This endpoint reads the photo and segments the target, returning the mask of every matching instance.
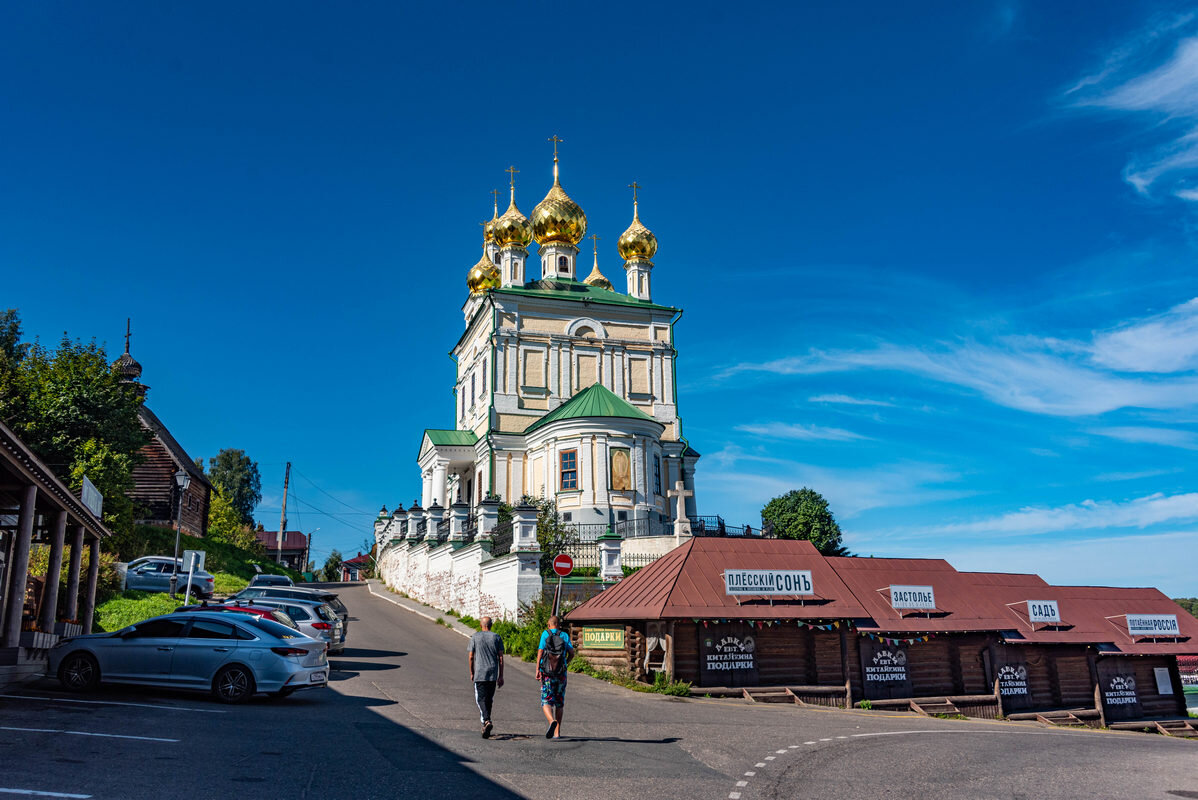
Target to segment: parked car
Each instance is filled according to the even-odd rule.
[[[291,587],[295,585],[292,579],[285,575],[263,574],[257,574],[250,581],[249,586],[272,586]]]
[[[299,630],[298,625],[286,613],[282,608],[270,606],[256,606],[249,604],[232,603],[228,604],[211,604],[205,603],[200,605],[191,605],[178,607],[174,613],[194,611],[203,611],[241,613],[271,619],[295,630]]]
[[[152,592],[166,592],[170,590],[170,578],[174,570],[174,564],[178,564],[177,594],[185,594],[188,584],[188,572],[184,570],[182,559],[176,560],[168,556],[147,556],[130,561],[126,574],[126,588]],[[196,570],[191,575],[191,595],[201,599],[211,597],[214,590],[214,576],[203,570]]]
[[[220,702],[233,703],[241,702],[258,692],[283,697],[297,690],[328,685],[327,645],[270,619],[247,615],[204,611],[191,611],[152,618],[117,631],[63,638],[50,652],[49,668],[65,688],[74,691],[92,690],[100,683],[124,683],[208,691]]]
[[[230,599],[248,602],[260,598],[269,597],[273,598],[308,599],[320,599],[331,607],[342,621],[342,638],[343,642],[348,630],[348,610],[336,593],[318,588],[296,587],[258,587],[249,587],[234,595]]]
[[[330,654],[344,651],[345,643],[343,623],[330,606],[316,599],[301,599],[260,597],[254,601],[255,605],[266,607],[275,607],[280,609],[297,624],[300,631],[313,638],[324,638],[329,644]]]

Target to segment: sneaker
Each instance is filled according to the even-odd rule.
[[[490,738],[491,733],[493,729],[493,724],[489,719],[484,723],[481,735],[484,739]]]
[[[558,726],[558,722],[556,721],[551,722],[545,735],[545,739],[552,739],[555,733]]]

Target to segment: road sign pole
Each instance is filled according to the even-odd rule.
[[[559,575],[558,583],[556,588],[552,612],[555,617],[560,613],[560,602],[562,586],[562,576]]]

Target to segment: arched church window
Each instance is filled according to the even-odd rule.
[[[471,391],[470,395],[471,399],[471,406],[475,405],[476,397],[476,375],[472,373],[471,378]]]
[[[485,358],[481,363],[481,379],[480,381],[483,388],[484,394],[487,389],[487,364]]]
[[[566,256],[559,256],[558,261],[558,266],[560,271],[564,272],[568,272],[568,260]]]

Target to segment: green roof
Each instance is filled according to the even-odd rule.
[[[553,278],[530,282],[521,287],[508,287],[491,290],[495,294],[507,294],[608,304],[676,312],[678,309],[668,306],[658,305],[648,301],[635,298],[629,295],[589,285],[584,282],[561,278]]]
[[[477,442],[478,436],[471,431],[427,429],[424,432],[434,446],[472,446]]]
[[[595,384],[580,392],[562,405],[540,418],[526,429],[526,433],[548,424],[566,419],[601,417],[614,418],[626,418],[651,421],[655,420],[609,390],[601,384]]]

